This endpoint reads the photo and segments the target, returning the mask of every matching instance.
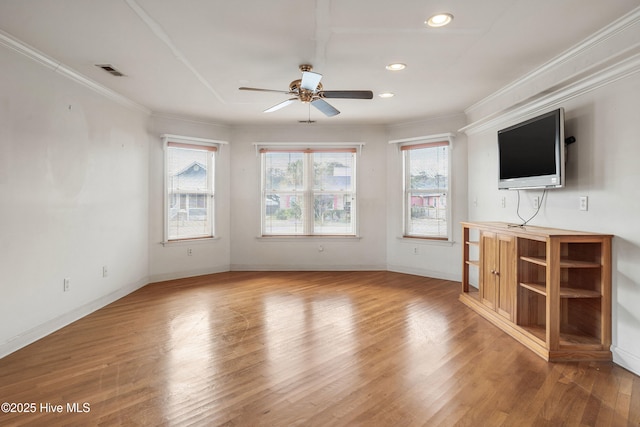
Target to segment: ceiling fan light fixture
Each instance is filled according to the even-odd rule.
[[[445,26],[450,23],[453,19],[453,15],[449,13],[442,13],[431,16],[428,20],[424,21],[428,26],[438,28],[436,27],[441,27]]]
[[[406,64],[402,63],[390,63],[392,64],[388,64],[385,68],[390,71],[400,71],[405,69],[406,68]]]

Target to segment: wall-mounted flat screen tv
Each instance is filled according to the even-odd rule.
[[[559,188],[564,186],[565,172],[564,110],[560,108],[499,131],[498,133],[499,171],[499,189],[522,189]]]

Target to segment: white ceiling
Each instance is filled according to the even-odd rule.
[[[221,123],[292,123],[308,119],[337,124],[370,123],[386,124],[406,122],[459,112],[563,52],[639,5],[638,0],[459,0],[454,2],[437,0],[95,0],[0,0],[0,29],[90,79],[158,113]],[[290,81],[300,78],[299,64],[310,63],[323,77],[322,82],[325,90],[372,90],[374,95],[388,91],[396,93],[394,98],[366,100],[329,100],[342,113],[332,119],[300,102],[266,115],[261,111],[288,98],[284,94],[238,91],[240,85],[287,91]],[[446,28],[434,29],[423,25],[426,18],[437,12],[451,12],[455,20]],[[119,79],[94,66],[109,62],[127,76]],[[406,71],[388,72],[384,66],[392,62],[407,63]]]

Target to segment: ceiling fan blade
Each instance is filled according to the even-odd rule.
[[[257,88],[247,87],[240,87],[239,90],[253,91],[270,92],[280,93],[287,94],[293,94],[289,91],[276,90],[266,89]]]
[[[310,103],[327,116],[330,117],[340,114],[340,111],[335,108],[325,101],[323,99],[317,98]]]
[[[298,98],[291,98],[275,105],[265,110],[264,109],[264,113],[268,113],[273,112],[285,107],[298,100]]]
[[[372,99],[373,95],[372,91],[364,90],[334,90],[326,91],[326,90],[319,93],[321,97],[326,98],[332,98],[355,99]]]
[[[302,78],[300,86],[303,89],[315,92],[322,77],[322,75],[318,73],[308,71],[302,72]]]

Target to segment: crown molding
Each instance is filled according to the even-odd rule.
[[[0,45],[21,54],[43,66],[48,68],[77,83],[90,89],[100,95],[121,105],[144,113],[150,115],[151,110],[110,89],[105,87],[67,66],[55,60],[27,44],[0,30]]]
[[[526,116],[537,114],[561,105],[572,99],[640,72],[640,53],[636,54],[598,72],[589,76],[564,86],[556,90],[517,106],[509,110],[499,112],[479,120],[458,130],[469,135],[497,128],[511,122],[520,121]]]
[[[539,67],[526,74],[464,110],[467,117],[488,104],[511,92],[532,82],[537,78],[539,78],[566,64],[583,56],[600,45],[628,30],[632,27],[640,24],[640,6],[606,27],[593,34],[568,50]]]

